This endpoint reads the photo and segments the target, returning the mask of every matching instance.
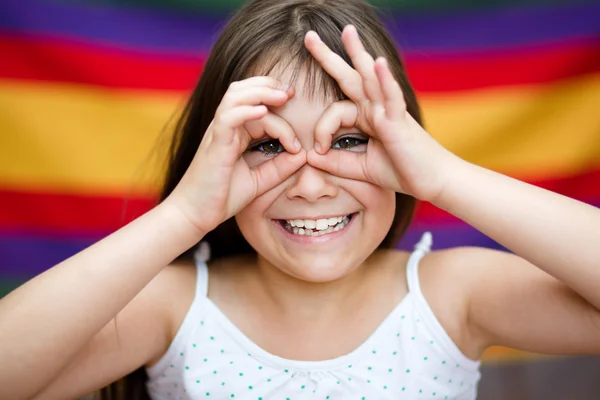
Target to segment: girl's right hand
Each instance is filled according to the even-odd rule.
[[[291,127],[283,119],[268,111],[267,106],[279,107],[285,104],[293,95],[293,90],[274,78],[266,77],[253,77],[242,81],[232,83],[217,109],[213,120],[208,128],[188,169],[176,187],[162,204],[170,204],[176,208],[199,234],[200,238],[237,213],[258,196],[278,185],[306,163],[306,154]],[[251,141],[266,136],[279,140],[286,151],[252,168],[247,164],[242,156]]]

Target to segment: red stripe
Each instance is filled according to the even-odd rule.
[[[65,234],[79,232],[107,233],[113,231],[148,210],[154,203],[151,197],[132,197],[126,200],[116,196],[96,196],[92,197],[73,195],[0,190],[0,230],[52,232],[56,234]],[[579,200],[591,202],[600,200],[600,169],[572,177],[535,182],[531,183]],[[415,224],[442,224],[457,222],[456,218],[427,203],[422,203],[417,212]]]
[[[191,89],[197,80],[206,55],[201,53],[195,58],[173,55],[151,55],[126,51],[79,42],[5,35],[0,37],[0,54],[4,54],[0,67],[0,77],[18,79],[82,83],[108,87],[181,91]],[[600,71],[600,39],[506,50],[498,50],[474,54],[452,54],[444,55],[406,54],[408,73],[416,89],[421,92],[455,91],[495,86],[552,82],[571,77]]]
[[[128,198],[113,196],[82,196],[76,195],[12,191],[6,190],[0,190],[0,229],[7,230],[45,232],[52,231],[66,234],[75,232],[101,234],[112,232],[141,215],[152,207],[155,202],[151,197],[134,197]]]
[[[600,199],[600,169],[566,178],[549,179],[535,182],[529,182],[535,185],[569,197],[588,203],[597,203]],[[455,223],[459,219],[429,203],[420,203],[415,216],[415,223],[421,225],[444,224]]]
[[[558,43],[510,49],[489,51],[485,54],[458,54],[438,55],[434,57],[412,54],[407,57],[407,72],[416,89],[423,92],[456,91],[498,86],[548,83],[582,75],[600,72],[600,39],[567,43]]]
[[[129,52],[80,42],[55,40],[48,38],[39,38],[8,36],[0,36],[0,52],[3,56],[0,65],[0,77],[28,80],[80,83],[107,87],[181,91],[193,88],[203,67],[204,59],[201,54],[196,58],[186,57],[177,55],[163,56]]]

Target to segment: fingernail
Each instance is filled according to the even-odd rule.
[[[297,138],[295,139],[294,140],[294,145],[297,150],[300,150],[301,148],[301,144]]]
[[[314,147],[315,147],[316,152],[320,154],[321,152],[321,145],[318,143],[316,143]]]

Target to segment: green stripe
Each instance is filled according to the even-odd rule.
[[[546,5],[559,3],[586,3],[595,1],[593,0],[455,0],[451,1],[445,0],[369,0],[374,5],[387,10],[402,11],[433,11],[492,8],[500,6],[521,5]],[[238,8],[248,0],[54,0],[63,2],[92,3],[100,3],[157,8],[178,9],[191,10],[203,12],[229,12]]]

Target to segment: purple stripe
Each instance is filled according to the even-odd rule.
[[[525,45],[560,42],[584,38],[600,38],[600,2],[584,4],[534,4],[520,5],[516,4],[499,9],[463,11],[443,14],[431,14],[415,17],[396,18],[388,21],[387,26],[391,34],[406,51],[451,52],[487,51],[496,49],[516,47]]]
[[[164,10],[159,12],[113,5],[70,2],[63,3],[40,0],[1,0],[0,5],[0,32],[4,31],[88,41],[97,43],[142,51],[165,53],[190,53],[196,55],[209,49],[225,20],[202,15]]]
[[[505,248],[490,238],[468,225],[461,222],[460,224],[444,225],[437,225],[428,227],[422,226],[411,227],[403,237],[397,247],[399,249],[408,251],[412,251],[425,232],[431,232],[433,236],[433,241],[432,250],[438,250],[462,246],[471,246],[505,250]]]
[[[81,238],[59,238],[25,235],[2,235],[0,238],[0,277],[32,277],[40,273],[84,249],[100,239],[99,237],[93,238],[89,237]]]
[[[99,240],[102,236],[72,237],[55,237],[43,235],[34,235],[30,234],[12,235],[5,234],[0,236],[0,277],[31,277],[36,275],[77,253]],[[432,232],[434,237],[434,249],[439,249],[458,246],[478,246],[494,248],[501,248],[493,241],[466,224],[446,226],[435,226],[430,229],[425,229],[418,227],[409,230],[398,247],[409,251],[417,243],[423,232],[428,230]]]
[[[164,10],[154,11],[104,4],[50,2],[41,0],[2,0],[0,4],[0,31],[75,39],[142,51],[186,53],[197,55],[208,50],[224,20],[220,17]],[[409,52],[437,52],[487,50],[533,43],[562,41],[575,39],[600,37],[600,2],[584,4],[517,5],[501,9],[436,13],[420,13],[404,14],[392,17],[388,21],[389,28],[400,44]]]

